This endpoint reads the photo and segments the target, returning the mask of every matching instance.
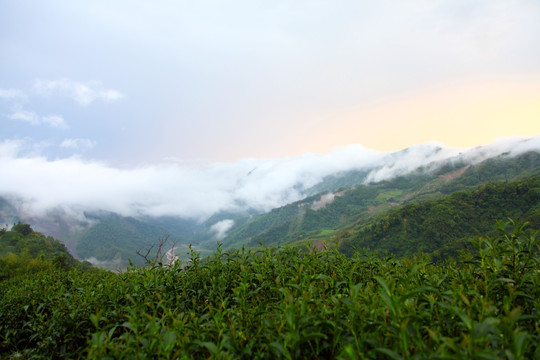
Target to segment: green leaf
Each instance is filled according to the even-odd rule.
[[[378,276],[374,276],[374,279],[380,284],[384,291],[387,295],[391,295],[391,292],[388,285],[384,279]]]
[[[280,355],[285,357],[290,358],[290,356],[289,352],[285,349],[281,343],[277,342],[272,342],[271,344],[270,342],[270,347],[277,351]]]
[[[198,340],[194,340],[193,342],[205,348],[212,354],[216,354],[217,352],[217,347],[214,343],[210,342],[205,342]]]
[[[394,351],[390,349],[384,348],[376,348],[375,351],[376,351],[387,356],[388,357],[395,360],[401,360],[404,358]]]

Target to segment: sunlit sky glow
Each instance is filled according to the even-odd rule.
[[[393,151],[415,144],[437,141],[456,147],[487,144],[502,136],[537,136],[540,129],[540,2],[528,0],[291,1],[86,1],[0,1],[0,125],[0,142],[17,141],[26,147],[21,156],[42,156],[50,160],[74,157],[104,162],[121,168],[174,160],[196,164],[254,158],[277,158],[308,153],[325,153],[354,143],[379,151]]]

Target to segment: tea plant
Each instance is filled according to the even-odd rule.
[[[527,232],[523,224],[512,222],[507,233],[505,224],[500,224],[500,236],[475,239],[477,255],[469,255],[463,262],[449,261],[441,265],[434,265],[425,257],[398,259],[392,256],[357,251],[350,259],[333,248],[322,251],[311,249],[271,249],[223,251],[220,247],[213,256],[203,259],[192,250],[190,261],[169,266],[158,263],[148,267],[132,267],[122,274],[102,272],[85,273],[75,270],[64,272],[49,269],[36,274],[21,276],[3,282],[0,292],[0,355],[33,358],[75,358],[194,359],[205,358],[228,359],[304,358],[309,359],[420,359],[429,358],[528,359],[540,357],[539,337],[540,319],[539,243],[537,234]]]

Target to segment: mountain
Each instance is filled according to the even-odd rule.
[[[390,210],[407,204],[436,198],[492,181],[506,181],[540,174],[540,138],[509,141],[461,151],[444,147],[435,143],[415,146],[390,154],[362,153],[364,158],[359,159],[354,151],[348,150],[337,155],[309,156],[301,159],[264,163],[265,166],[254,167],[247,173],[238,172],[238,179],[233,186],[215,194],[217,198],[200,193],[200,206],[220,209],[205,217],[155,216],[136,211],[131,216],[104,210],[86,209],[81,205],[66,205],[40,210],[34,209],[32,203],[12,195],[0,196],[0,221],[5,224],[12,224],[18,221],[29,223],[36,229],[60,239],[74,256],[100,265],[125,266],[129,258],[135,261],[142,261],[136,254],[137,250],[144,249],[165,236],[169,236],[170,243],[176,242],[180,250],[192,243],[198,251],[209,252],[221,241],[224,247],[294,244],[328,241],[335,241],[335,235],[366,224]],[[227,204],[230,198],[232,203],[223,207],[215,206],[213,202]],[[268,210],[268,204],[284,204]]]
[[[84,259],[92,263],[103,265],[120,266],[125,263],[130,259],[136,264],[144,265],[144,260],[137,255],[137,251],[149,246],[159,238],[168,233],[166,229],[138,220],[132,217],[125,217],[112,213],[88,213],[85,217],[95,223],[82,231],[73,234],[73,238],[76,239],[76,253],[79,258]]]
[[[340,244],[340,251],[350,255],[357,249],[366,248],[370,250],[387,251],[398,256],[413,255],[420,251],[432,255],[435,260],[442,261],[450,256],[457,257],[460,250],[467,248],[470,244],[470,237],[498,235],[494,224],[499,220],[516,219],[529,222],[532,230],[540,230],[540,175],[531,177],[507,182],[490,183],[467,190],[460,191],[435,199],[412,203],[392,210],[365,225],[357,225],[337,235],[336,239]]]
[[[274,210],[266,214],[262,214],[238,221],[223,240],[224,247],[237,247],[243,245],[256,246],[260,244],[265,246],[285,244],[310,239],[322,239],[333,241],[331,235],[342,229],[365,224],[381,214],[403,205],[441,197],[459,190],[467,189],[483,183],[525,178],[540,174],[540,152],[528,152],[512,158],[507,154],[472,165],[457,161],[450,161],[438,164],[439,168],[427,167],[420,168],[412,173],[376,183],[361,184],[331,192],[324,192]],[[336,182],[334,177],[331,181]]]

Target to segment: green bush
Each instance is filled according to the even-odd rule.
[[[46,270],[34,275],[24,275],[2,282],[0,290],[0,356],[20,355],[29,358],[111,358],[160,359],[195,358],[246,359],[269,358],[416,359],[433,358],[526,359],[539,358],[540,301],[538,241],[537,234],[528,233],[522,224],[511,223],[512,231],[506,232],[503,224],[499,236],[475,240],[478,257],[469,256],[461,262],[449,261],[441,265],[434,265],[425,257],[398,259],[386,255],[357,252],[351,259],[333,249],[323,251],[290,249],[241,250],[224,252],[219,248],[212,257],[202,259],[194,251],[187,263],[130,268],[124,273]]]

